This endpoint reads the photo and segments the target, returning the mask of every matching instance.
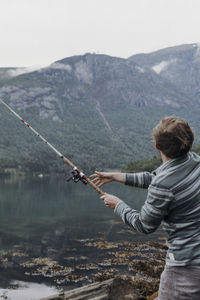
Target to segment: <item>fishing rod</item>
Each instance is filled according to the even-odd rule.
[[[0,102],[13,114],[24,124],[26,128],[28,128],[36,135],[46,144],[63,160],[66,164],[72,168],[72,172],[71,170],[72,175],[66,180],[68,181],[73,180],[76,184],[78,181],[82,181],[84,184],[88,184],[87,183],[101,195],[102,195],[105,193],[95,184],[82,172],[67,158],[60,152],[50,143],[41,135],[28,123],[16,112],[7,104],[1,99],[0,98]]]

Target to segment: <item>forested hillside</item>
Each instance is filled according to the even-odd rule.
[[[62,153],[83,170],[106,169],[120,169],[132,161],[150,158],[156,155],[153,145],[151,131],[162,116],[169,115],[177,115],[187,119],[194,128],[196,135],[196,142],[200,141],[198,135],[200,124],[199,118],[200,106],[199,96],[200,86],[199,80],[194,80],[199,73],[200,65],[198,44],[165,49],[154,53],[134,56],[128,59],[124,59],[105,55],[88,54],[66,58],[52,64],[48,67],[32,72],[17,75],[17,71],[13,68],[7,69],[0,69],[0,97],[14,109]],[[0,167],[5,168],[18,168],[32,172],[56,172],[61,171],[65,168],[59,158],[44,144],[17,120],[4,106],[0,104]],[[184,84],[180,84],[181,80]]]
[[[133,161],[128,164],[124,167],[122,171],[125,172],[141,172],[146,171],[151,172],[157,168],[162,164],[161,156],[159,155],[157,155],[150,159],[149,159]],[[194,147],[193,146],[192,151],[200,155],[200,145],[198,145]]]

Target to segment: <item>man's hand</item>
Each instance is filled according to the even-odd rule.
[[[119,202],[122,202],[122,200],[121,200],[117,197],[113,195],[106,193],[100,197],[104,202],[107,207],[114,209]]]
[[[96,172],[89,177],[94,179],[92,181],[99,187],[100,187],[104,184],[114,181],[124,183],[125,181],[125,173],[115,172],[100,172],[94,171]]]
[[[94,178],[93,179],[92,181],[99,187],[101,187],[103,184],[108,183],[113,181],[113,173],[105,172],[99,172],[95,171],[95,174],[90,175],[90,178]]]

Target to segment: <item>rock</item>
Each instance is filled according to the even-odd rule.
[[[141,300],[145,300],[146,298],[140,295],[137,290],[133,287],[132,280],[128,277],[117,277],[114,279],[110,279],[99,283],[95,283],[60,294],[45,298],[41,299],[42,300],[87,300]]]
[[[108,296],[108,292],[109,292],[108,288],[111,284],[113,282],[113,278],[108,280],[100,283],[95,283],[85,286],[75,289],[65,292],[61,294],[54,295],[46,298],[42,298],[41,300],[87,300],[109,300]]]
[[[113,281],[113,282],[109,288],[109,295],[108,293],[109,298],[107,299],[112,300],[143,300],[141,299],[145,300],[146,298],[140,295],[138,291],[135,288],[133,284],[133,279],[132,281],[131,277],[116,277]]]

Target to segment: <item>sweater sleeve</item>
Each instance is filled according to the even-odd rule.
[[[149,233],[153,232],[158,228],[162,221],[168,213],[168,209],[171,202],[173,198],[173,193],[168,189],[158,187],[150,185],[148,192],[147,198],[145,202],[140,211],[135,210],[130,207],[125,203],[123,201],[118,203],[118,204],[115,208],[114,212],[121,217],[124,223],[129,225],[136,231],[148,234]]]
[[[125,180],[125,184],[128,185],[143,188],[148,188],[153,178],[154,176],[155,178],[155,174],[148,172],[142,172],[138,173],[126,173]]]

